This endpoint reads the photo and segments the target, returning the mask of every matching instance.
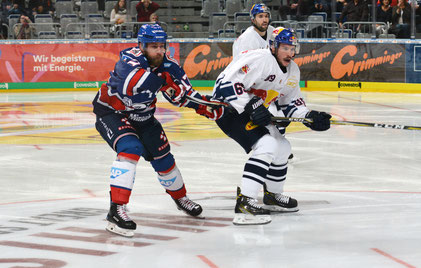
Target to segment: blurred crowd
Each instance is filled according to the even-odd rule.
[[[410,38],[411,12],[411,5],[412,3],[416,11],[416,29],[421,33],[421,9],[417,1],[421,0],[408,0],[415,2],[409,2],[406,0],[378,0],[374,8],[371,0],[284,0],[282,5],[276,8],[279,15],[279,19],[283,21],[291,20],[300,21],[306,21],[309,16],[315,13],[325,13],[327,16],[327,21],[337,21],[340,27],[351,28],[355,32],[360,32],[365,30],[360,25],[350,26],[349,22],[369,21],[375,21],[380,23],[377,26],[377,34],[382,33],[393,34],[398,38]],[[50,14],[55,21],[59,20],[55,7],[55,1],[61,0],[1,0],[0,13],[1,28],[0,33],[0,38],[5,39],[13,33],[15,39],[28,39],[33,38],[36,33],[35,29],[32,25],[37,14]],[[105,22],[113,23],[117,26],[134,20],[140,22],[159,22],[159,18],[156,12],[160,8],[159,4],[150,0],[138,0],[136,6],[136,15],[135,19],[129,14],[126,0],[118,0],[110,11],[105,9],[105,0],[96,0],[98,5],[98,11],[102,13]],[[79,11],[81,2],[77,0],[72,0],[74,3],[74,13]],[[371,17],[373,12],[372,12],[375,7],[375,20]],[[10,20],[11,16],[15,18],[13,24]],[[330,17],[334,15],[334,20]],[[345,26],[344,22],[348,22]]]

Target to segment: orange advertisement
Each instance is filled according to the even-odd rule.
[[[218,76],[232,60],[232,43],[185,43],[180,50],[182,60],[181,63],[188,77],[195,80],[215,80]]]
[[[302,44],[300,54],[293,59],[301,69],[301,80],[318,81],[361,81],[384,82],[405,82],[405,46],[398,44],[315,44],[307,44]]]

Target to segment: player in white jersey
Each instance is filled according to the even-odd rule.
[[[233,58],[236,59],[240,53],[248,50],[269,48],[270,44],[270,39],[274,29],[275,28],[269,25],[271,16],[269,8],[265,4],[261,3],[262,4],[254,4],[250,10],[250,14],[252,25],[241,35],[236,40],[233,45]],[[288,156],[288,162],[291,163],[296,159],[292,153]],[[281,134],[285,135],[286,128],[287,124],[285,127],[280,127],[278,128]]]
[[[265,4],[261,3],[262,4],[254,4],[250,10],[250,14],[252,26],[248,27],[235,41],[233,45],[233,59],[235,60],[241,52],[250,50],[257,49],[269,48],[269,42],[270,36],[274,29],[273,27],[269,25],[270,19],[271,17],[269,8]]]
[[[298,201],[282,194],[287,172],[287,161],[291,151],[290,143],[271,122],[271,116],[286,116],[312,119],[313,123],[305,123],[311,130],[322,131],[330,128],[330,115],[324,112],[310,111],[306,106],[301,94],[299,85],[300,77],[300,72],[296,63],[292,60],[299,48],[297,39],[293,30],[280,27],[273,31],[273,43],[270,50],[266,49],[260,49],[248,51],[241,54],[236,61],[231,62],[217,78],[213,93],[213,98],[230,104],[232,111],[226,111],[222,117],[215,122],[230,137],[239,143],[247,153],[252,151],[251,156],[245,164],[241,186],[237,191],[237,198],[233,223],[241,225],[246,224],[265,224],[271,221],[270,212],[293,212],[298,211]],[[264,192],[263,201],[265,208],[257,204],[257,196],[263,185]]]

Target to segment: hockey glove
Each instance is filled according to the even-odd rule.
[[[162,78],[166,80],[164,84],[160,90],[161,91],[170,98],[173,102],[181,104],[185,102],[187,92],[186,89],[179,80],[174,77],[167,72],[163,72],[161,75]]]
[[[263,126],[264,126],[268,125],[271,121],[271,114],[268,110],[264,105],[263,106],[264,102],[259,96],[254,96],[246,105],[244,108],[245,112],[249,114],[252,122],[256,125]]]
[[[208,118],[209,119],[214,121],[219,119],[223,116],[224,112],[224,107],[222,106],[213,106],[203,105],[199,105],[199,106],[196,111],[199,115],[202,115]],[[201,97],[204,100],[209,101],[211,100],[211,96],[205,95]]]
[[[330,121],[331,115],[327,113],[323,112],[315,111],[311,111],[307,113],[306,118],[311,119],[314,121],[312,123],[304,122],[304,126],[305,125],[311,129],[317,131],[324,131],[329,129],[330,127]]]

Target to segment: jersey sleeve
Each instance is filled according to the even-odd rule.
[[[174,79],[178,83],[182,85],[186,89],[186,94],[197,98],[201,99],[201,95],[197,91],[193,89],[192,85],[185,72],[178,63],[178,62],[171,58],[166,55],[166,63],[168,67],[165,68],[165,71],[169,73]],[[174,105],[180,107],[186,107],[196,109],[198,108],[198,104],[193,102],[186,99],[182,102],[177,102],[168,97],[166,94],[163,94],[164,98],[169,102]]]
[[[214,88],[214,98],[221,101],[229,103],[238,113],[242,113],[244,110],[244,106],[249,102],[252,97],[250,91],[252,87],[259,86],[262,84],[264,78],[264,74],[270,73],[271,64],[267,64],[267,57],[261,53],[253,53],[253,55],[242,56],[221,74],[217,79]],[[266,88],[263,85],[262,88]]]
[[[291,74],[286,83],[285,87],[288,87],[288,89],[284,91],[289,93],[280,96],[277,100],[275,104],[277,108],[281,112],[277,115],[280,116],[304,118],[309,110],[306,106],[304,99],[303,99],[299,84],[300,78],[300,71],[298,67],[295,63],[292,63],[291,69],[288,71],[291,71]]]

